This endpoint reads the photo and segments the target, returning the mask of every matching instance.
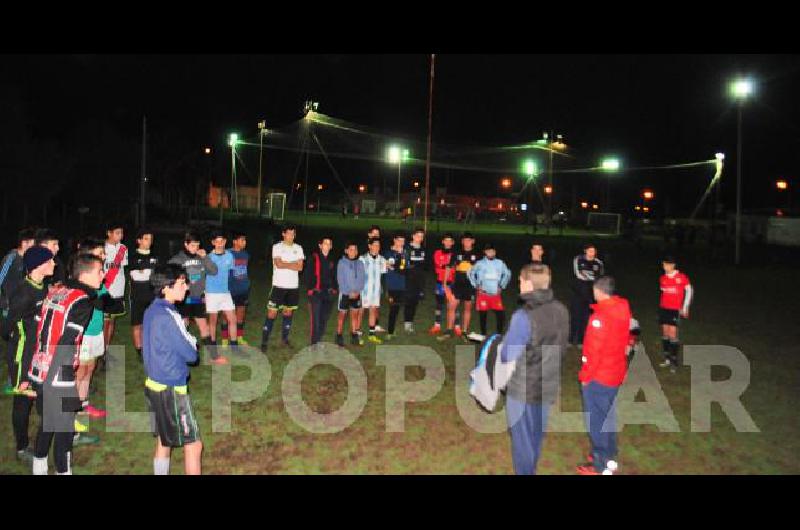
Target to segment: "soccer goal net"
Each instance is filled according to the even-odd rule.
[[[615,213],[598,213],[592,212],[588,214],[587,227],[591,230],[599,234],[606,235],[619,235],[621,226],[621,214]]]
[[[266,200],[265,211],[267,217],[277,220],[284,220],[284,213],[286,202],[286,193],[269,193]]]

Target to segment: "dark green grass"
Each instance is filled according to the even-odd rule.
[[[797,296],[794,271],[789,266],[747,267],[740,269],[712,263],[703,248],[684,251],[682,269],[691,276],[697,292],[690,320],[680,330],[686,344],[720,344],[738,347],[751,361],[751,383],[742,400],[761,432],[737,433],[718,405],[713,408],[711,433],[689,432],[689,367],[675,375],[655,369],[682,431],[678,433],[660,433],[653,425],[627,426],[619,436],[621,469],[625,474],[782,474],[799,472],[800,430],[796,409],[799,396],[800,352],[794,306]],[[395,343],[427,345],[440,354],[445,367],[445,384],[431,400],[406,405],[405,433],[386,432],[384,367],[376,366],[375,347],[347,348],[360,360],[368,379],[367,405],[358,420],[337,434],[311,434],[293,422],[286,411],[279,392],[284,368],[295,352],[279,347],[277,325],[269,355],[273,374],[265,395],[251,402],[233,405],[231,432],[213,433],[211,427],[211,367],[204,365],[192,369],[191,390],[205,444],[204,473],[227,474],[304,473],[503,474],[512,472],[508,434],[481,434],[468,427],[456,410],[456,391],[464,391],[469,381],[455,376],[454,343],[442,344],[426,335],[433,318],[432,280],[417,314],[415,336],[399,334]],[[652,362],[659,362],[660,337],[656,319],[660,245],[651,240],[640,250],[621,240],[603,240],[600,247],[611,273],[617,277],[620,293],[630,299]],[[147,433],[107,433],[105,420],[91,422],[91,431],[101,437],[100,445],[75,448],[73,459],[75,474],[151,474],[154,439]],[[548,433],[538,471],[543,474],[571,474],[588,449],[586,433]],[[349,388],[342,373],[327,365],[309,371],[301,386],[304,400],[319,413],[337,410]],[[252,228],[249,246],[254,255],[251,309],[246,334],[250,343],[258,345],[269,283],[263,252],[268,240],[263,231]],[[545,239],[554,266],[556,296],[568,303],[571,259],[583,240],[553,237]],[[121,321],[114,343],[127,345],[129,352],[126,367],[126,406],[129,411],[145,411],[142,370],[133,353],[127,320]],[[14,459],[9,396],[0,398],[0,425],[4,425],[0,448],[0,473],[23,474],[31,471]],[[494,233],[479,237],[479,242],[490,236],[516,275],[532,237]],[[575,381],[581,354],[570,348],[565,357],[561,411],[580,411],[580,398]],[[309,254],[322,230],[334,233],[337,255],[346,236],[362,241],[365,226],[350,227],[348,231],[333,225],[299,230],[298,240]],[[292,340],[297,349],[307,345],[308,315],[304,296],[293,323]],[[510,314],[517,292],[514,280],[504,299]],[[182,452],[176,451],[171,472],[182,474]],[[233,368],[234,380],[248,377],[247,369]],[[105,385],[101,373],[99,394],[93,398],[102,405]],[[335,321],[332,317],[325,340],[333,341]],[[421,377],[421,370],[408,370],[409,380]],[[387,308],[382,309],[381,323],[386,326]],[[32,433],[38,420],[34,414]]]

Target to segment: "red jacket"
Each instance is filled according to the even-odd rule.
[[[590,317],[585,334],[583,345],[583,365],[579,375],[579,380],[584,383],[594,381],[607,386],[617,387],[621,385],[627,372],[627,364],[626,353],[629,342],[631,313],[628,301],[618,296],[613,296],[609,299],[590,305],[594,312]]]
[[[452,261],[454,253],[453,249],[447,250],[442,248],[435,251],[433,257],[434,268],[436,275],[437,281],[441,283],[452,284],[455,279],[455,266],[452,266]],[[445,277],[445,271],[447,267],[449,267],[446,278]]]

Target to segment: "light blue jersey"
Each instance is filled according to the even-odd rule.
[[[361,293],[362,307],[379,307],[381,294],[381,275],[387,273],[387,261],[385,257],[379,254],[373,257],[368,252],[359,258],[364,265],[366,273],[366,280],[364,288]]]
[[[206,293],[220,294],[229,292],[229,284],[228,286],[230,272],[234,265],[234,258],[232,253],[228,249],[222,254],[216,254],[214,251],[208,254],[209,258],[217,267],[217,273],[213,275],[207,272],[206,279]]]

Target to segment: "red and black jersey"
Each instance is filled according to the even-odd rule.
[[[684,274],[678,271],[674,271],[672,275],[663,274],[660,278],[660,288],[661,292],[660,307],[666,309],[676,311],[686,311],[689,307],[693,293],[689,278]]]
[[[433,259],[435,273],[438,282],[443,283],[451,284],[454,282],[455,274],[455,268],[453,265],[453,260],[455,253],[453,249],[448,249],[440,248],[434,252]]]
[[[30,380],[36,383],[57,386],[75,386],[74,370],[78,367],[80,346],[85,328],[91,319],[94,308],[93,300],[96,296],[96,290],[77,282],[69,281],[48,294],[43,303],[37,330],[35,350],[28,374]]]

